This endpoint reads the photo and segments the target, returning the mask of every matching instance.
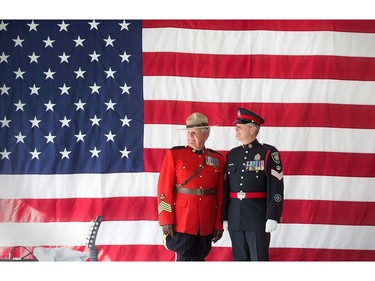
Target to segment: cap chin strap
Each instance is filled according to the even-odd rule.
[[[199,123],[201,124],[187,125],[186,124],[186,128],[188,128],[201,127],[208,126],[208,123]]]

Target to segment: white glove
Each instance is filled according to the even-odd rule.
[[[266,221],[265,232],[269,233],[277,229],[277,221],[275,220],[269,219]]]
[[[227,230],[228,232],[228,221],[224,220],[223,222],[223,226],[224,230]]]

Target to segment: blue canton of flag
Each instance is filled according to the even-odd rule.
[[[103,173],[110,172],[138,172],[143,170],[143,95],[142,62],[142,28],[141,21],[91,20],[53,21],[49,20],[35,21],[27,21],[13,20],[0,23],[0,173],[5,174]]]

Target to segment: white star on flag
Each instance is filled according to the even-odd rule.
[[[17,143],[21,142],[24,143],[24,138],[27,136],[22,135],[20,131],[19,134],[16,136],[15,137],[17,140],[16,144]]]
[[[70,127],[69,124],[70,121],[71,123],[71,119],[67,119],[67,118],[65,115],[64,118],[65,119],[59,120],[62,124],[61,127],[68,126],[66,127]]]
[[[108,134],[105,134],[105,135],[107,138],[106,142],[107,140],[107,142],[110,141],[114,142],[114,138],[116,135],[117,134],[112,134],[112,133],[110,130]]]
[[[80,46],[84,47],[83,46],[83,42],[86,40],[79,37],[81,36],[78,36],[77,39],[73,40],[76,44],[75,47]]]
[[[69,159],[69,155],[71,152],[72,151],[67,151],[67,150],[65,147],[64,150],[59,152],[62,156],[61,159],[67,158],[68,159]]]
[[[126,93],[130,95],[130,94],[129,90],[133,87],[129,86],[127,86],[127,83],[124,83],[124,86],[120,86],[120,87],[122,90],[122,94]]]
[[[67,62],[65,63],[69,63],[68,58],[71,57],[64,52],[62,54],[63,55],[57,56],[61,59],[60,63]]]
[[[39,123],[42,121],[40,119],[39,121],[35,115],[34,118],[35,119],[29,120],[32,124],[31,128],[36,127],[40,128],[39,127]]]
[[[97,148],[95,146],[93,150],[90,150],[90,151],[92,154],[91,158],[95,157],[99,158],[99,156],[100,150],[97,150]]]
[[[2,159],[9,159],[9,155],[13,152],[8,152],[6,148],[5,148],[3,152],[0,152],[0,153],[2,156],[1,160]]]
[[[34,95],[39,95],[38,90],[39,92],[40,87],[36,87],[36,86],[34,83],[32,87],[29,87],[29,88],[31,91],[30,95],[36,94]]]
[[[120,149],[121,154],[122,154],[121,158],[125,157],[128,158],[129,158],[129,153],[130,155],[131,151],[127,151],[127,150],[126,146],[122,151]]]
[[[23,103],[21,103],[21,100],[19,100],[18,103],[13,104],[16,106],[16,111],[20,110],[23,111],[24,111],[23,107],[27,104]]]
[[[50,99],[49,102],[47,104],[43,104],[46,106],[46,111],[51,110],[49,111],[54,111],[53,108],[56,104],[53,104]]]
[[[90,118],[90,121],[92,121],[92,126],[96,125],[99,126],[100,126],[99,123],[101,119],[97,118],[96,114],[94,117],[95,118]]]
[[[15,47],[18,46],[23,47],[22,42],[23,44],[23,41],[25,40],[21,39],[20,38],[18,35],[16,39],[13,39],[13,40],[15,43],[14,47],[15,45]]]
[[[19,78],[24,79],[23,76],[23,75],[25,72],[26,71],[21,71],[21,70],[19,67],[17,71],[14,71],[14,72],[16,75],[16,79]]]
[[[106,43],[106,47],[109,46],[109,45],[114,46],[113,43],[115,40],[116,39],[111,39],[110,34],[107,39],[104,39],[104,40]]]
[[[45,80],[46,78],[46,80],[50,78],[51,79],[53,80],[54,79],[53,75],[56,73],[52,71],[51,70],[49,67],[47,72],[44,72],[44,73],[46,76]]]
[[[30,26],[29,27],[29,32],[35,30],[33,31],[37,31],[37,26],[40,24],[36,24],[32,19],[32,22],[26,25]]]
[[[61,28],[60,29],[59,32],[64,31],[68,32],[66,31],[68,31],[67,27],[71,24],[66,24],[65,21],[62,21],[62,23],[57,25]]]
[[[64,83],[62,87],[59,87],[59,88],[61,91],[61,95],[65,94],[68,95],[69,95],[69,92],[68,92],[71,87],[67,87],[65,83]]]
[[[48,136],[43,136],[47,139],[46,143],[50,143],[48,142],[54,143],[54,138],[56,138],[56,136],[54,136],[50,133],[52,132],[49,132]]]
[[[30,58],[30,63],[34,62],[37,63],[38,63],[38,58],[41,56],[37,56],[34,51],[31,56],[30,54],[28,57]]]
[[[84,138],[86,135],[87,134],[82,134],[81,130],[80,132],[79,130],[79,134],[74,136],[77,138],[76,142],[80,141],[84,142]]]
[[[36,148],[35,148],[33,152],[30,152],[30,153],[32,156],[31,160],[32,159],[36,159],[34,158],[39,159],[39,154],[41,154],[41,152],[38,152]]]
[[[126,126],[125,125],[130,127],[130,121],[133,119],[128,119],[128,118],[126,115],[123,119],[119,119],[122,121],[122,126]]]
[[[2,119],[4,120],[0,120],[0,121],[2,124],[2,129],[4,127],[8,127],[9,129],[9,124],[11,121],[12,120],[8,120],[6,116]]]
[[[46,40],[43,40],[43,41],[45,44],[45,48],[49,47],[53,48],[53,44],[55,40],[51,40],[49,36],[48,36]]]
[[[86,103],[84,103],[80,100],[82,99],[79,99],[78,103],[74,103],[76,106],[76,111],[80,110],[84,110],[84,107]]]

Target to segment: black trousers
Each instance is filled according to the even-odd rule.
[[[229,231],[230,236],[232,244],[232,256],[234,261],[269,261],[269,252],[268,254],[270,239],[270,234],[265,232],[260,232],[238,231]]]
[[[208,255],[212,247],[211,241],[213,237],[213,235],[204,236],[187,234],[185,233],[175,232],[173,239],[169,234],[166,238],[166,247],[170,250],[176,252],[176,261],[204,261],[206,256]]]

